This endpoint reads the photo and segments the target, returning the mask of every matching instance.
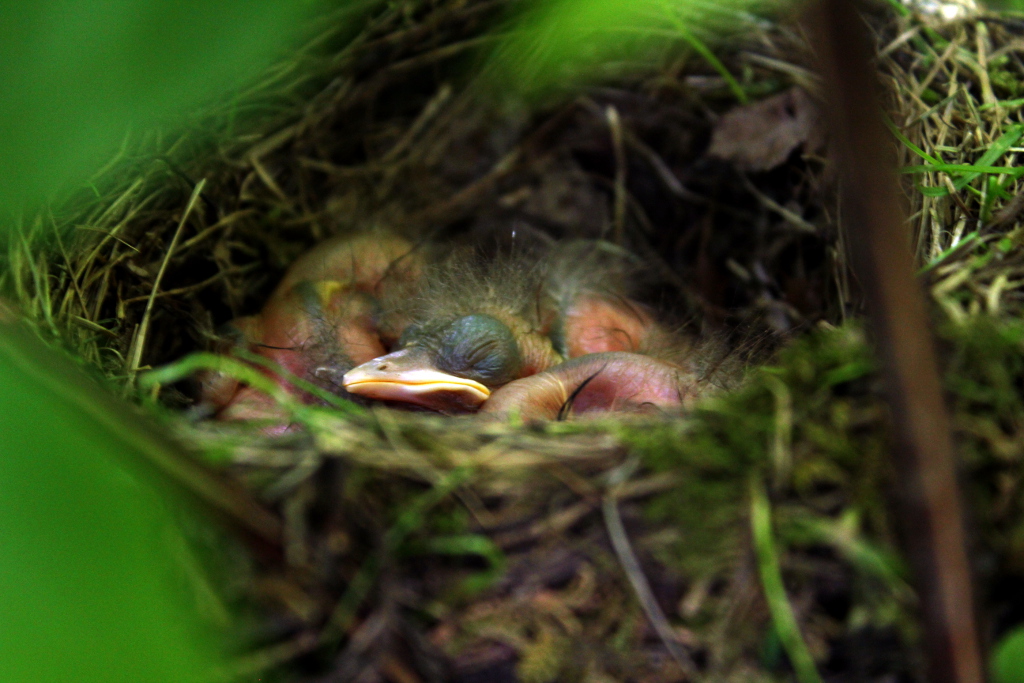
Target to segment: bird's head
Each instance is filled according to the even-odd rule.
[[[497,318],[484,314],[472,314],[445,321],[410,325],[400,339],[397,350],[356,367],[344,375],[343,384],[348,392],[371,399],[416,405],[445,413],[473,412],[490,396],[492,390],[518,378],[523,365],[522,353],[516,338],[509,326]]]

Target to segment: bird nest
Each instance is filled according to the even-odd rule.
[[[275,521],[251,538],[199,527],[190,531],[208,566],[186,574],[200,610],[214,623],[229,624],[235,664],[216,675],[225,680],[494,681],[775,680],[803,647],[827,680],[912,680],[919,669],[915,607],[884,498],[891,485],[879,375],[859,327],[860,296],[846,266],[844,241],[857,236],[837,222],[836,199],[814,102],[818,85],[800,29],[784,21],[752,30],[719,56],[753,101],[741,106],[724,76],[680,40],[584,91],[543,102],[492,95],[475,68],[512,2],[441,0],[431,3],[380,3],[358,22],[325,16],[318,36],[275,67],[228,111],[207,111],[182,132],[139,139],[94,180],[95,194],[23,221],[8,244],[3,287],[42,331],[143,403],[187,451],[238,479]],[[337,405],[288,407],[299,431],[272,438],[247,425],[194,419],[183,363],[156,383],[146,373],[209,347],[218,325],[259,308],[290,262],[321,239],[370,227],[418,239],[481,239],[514,232],[614,241],[640,258],[661,283],[652,297],[687,328],[749,368],[740,387],[708,398],[686,416],[516,424]],[[1021,501],[1024,357],[1020,174],[1013,170],[1020,139],[1022,57],[1016,20],[980,15],[945,23],[889,9],[872,16],[893,128],[898,137],[921,276],[933,296],[983,567],[988,630],[996,637],[1020,619],[1024,564],[1024,512]]]

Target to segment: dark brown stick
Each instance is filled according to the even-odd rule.
[[[921,603],[929,682],[982,683],[984,668],[975,620],[970,569],[949,419],[944,401],[925,297],[915,278],[904,212],[898,193],[895,157],[881,117],[878,82],[870,66],[867,30],[850,0],[821,0],[812,12],[816,47],[821,64],[832,145],[840,180],[841,214],[848,233],[853,265],[864,288],[873,338],[883,364],[893,422],[892,457],[901,485],[896,503]]]

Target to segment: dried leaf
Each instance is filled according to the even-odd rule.
[[[821,139],[818,110],[812,100],[802,89],[794,87],[787,91],[750,105],[738,107],[722,117],[715,127],[708,155],[733,162],[739,169],[747,171],[766,171],[781,165],[797,147],[804,145],[810,149],[819,147]]]

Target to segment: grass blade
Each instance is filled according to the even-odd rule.
[[[776,547],[773,535],[770,505],[762,483],[756,479],[751,480],[751,523],[756,557],[763,589],[775,629],[800,683],[822,683],[822,679],[801,634],[794,614],[785,591]]]

